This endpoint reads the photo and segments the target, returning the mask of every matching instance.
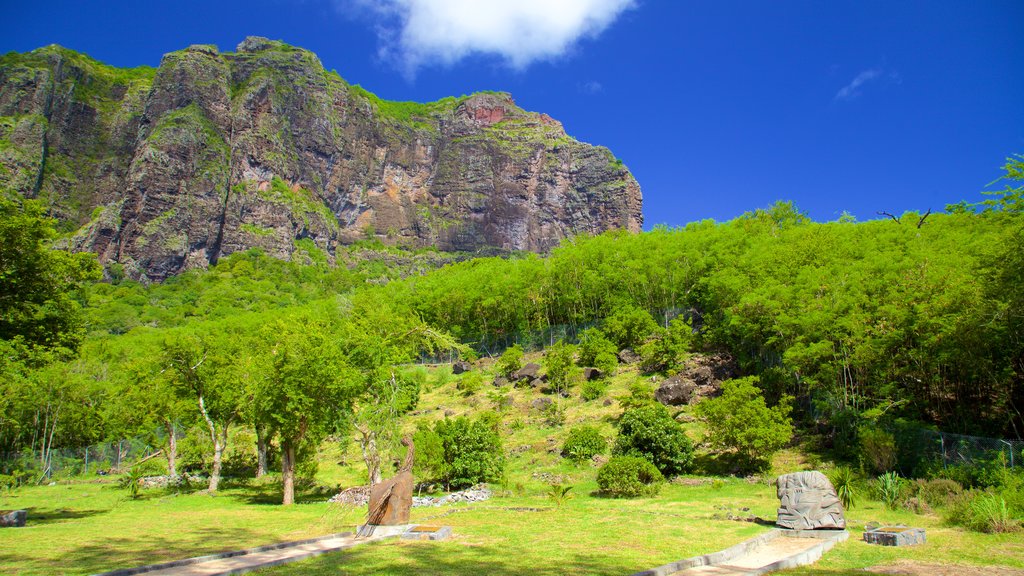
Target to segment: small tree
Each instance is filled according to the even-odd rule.
[[[756,376],[724,381],[721,396],[704,400],[696,406],[696,414],[706,425],[706,443],[720,451],[730,451],[738,454],[742,467],[762,468],[768,464],[772,455],[787,444],[792,437],[793,431],[792,423],[789,417],[790,409],[787,397],[775,407],[769,408],[756,384]]]
[[[596,366],[598,358],[603,354],[609,354],[613,359],[618,351],[615,344],[600,330],[595,328],[589,328],[580,333],[579,340],[580,340],[578,349],[579,353],[578,361],[580,366]]]
[[[570,385],[578,379],[579,371],[574,362],[575,347],[567,344],[560,339],[556,344],[548,348],[545,354],[544,360],[547,371],[548,381],[556,392],[562,392],[568,389]]]
[[[658,325],[647,311],[630,305],[620,307],[610,316],[604,322],[603,330],[610,340],[620,349],[629,348],[635,350],[654,332],[658,329]]]
[[[625,497],[652,496],[657,493],[664,479],[658,469],[647,459],[637,456],[615,456],[599,469],[597,476],[597,482],[601,492],[612,497]]]
[[[443,452],[442,480],[451,488],[464,488],[481,482],[496,481],[501,477],[504,469],[504,460],[501,440],[497,430],[497,420],[484,417],[471,421],[463,416],[455,419],[447,419],[437,422],[434,431],[440,438]]]
[[[280,436],[282,463],[283,505],[294,504],[294,484],[298,450],[302,442],[324,435],[340,413],[349,410],[352,401],[360,389],[359,377],[348,363],[336,339],[332,337],[329,323],[322,319],[296,317],[278,323],[271,328],[278,337],[270,352],[271,364],[269,376],[262,381],[258,391],[262,413],[267,416]]]
[[[504,351],[499,358],[496,366],[498,374],[510,379],[513,374],[522,368],[522,364],[524,353],[522,348],[517,343]]]
[[[693,445],[678,422],[674,420],[663,405],[654,403],[625,410],[619,422],[619,431],[613,450],[614,455],[630,455],[642,457],[650,461],[665,476],[672,476],[685,472],[690,466],[693,459]]]
[[[680,316],[671,321],[668,329],[659,330],[657,337],[643,344],[639,351],[641,358],[641,369],[645,372],[675,372],[680,369],[688,354],[692,340],[692,329]]]

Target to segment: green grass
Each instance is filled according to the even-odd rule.
[[[612,402],[564,399],[566,422],[560,427],[544,425],[543,415],[530,404],[543,393],[530,389],[513,389],[514,405],[501,413],[503,439],[508,459],[506,478],[490,501],[469,505],[413,509],[412,522],[453,526],[454,536],[446,542],[383,541],[263,571],[268,574],[427,575],[524,574],[627,574],[691,556],[717,551],[768,530],[769,526],[723,519],[729,513],[773,519],[778,503],[774,489],[765,478],[687,478],[665,485],[656,497],[620,500],[595,495],[597,463],[572,464],[557,454],[570,427],[580,423],[594,425],[611,440],[621,398],[638,375],[628,368],[613,379],[607,396]],[[28,508],[30,526],[0,532],[0,572],[20,574],[86,574],[349,530],[363,521],[366,509],[325,503],[327,491],[301,493],[298,506],[279,507],[280,487],[272,481],[231,484],[215,496],[198,493],[176,495],[163,490],[148,490],[135,502],[111,480],[24,488],[0,498],[0,509]],[[797,569],[793,574],[854,574],[863,568],[906,560],[934,564],[992,565],[1024,568],[1024,534],[983,535],[944,525],[938,516],[886,510],[881,503],[864,498],[847,514],[852,536],[813,566]],[[414,415],[403,424],[410,431],[418,420],[437,420],[447,413],[472,415],[494,408],[486,393],[491,389],[488,369],[482,390],[467,397],[457,391],[457,376],[438,387],[434,373]],[[326,442],[321,448],[316,482],[322,486],[352,486],[366,482],[358,446]],[[861,541],[863,526],[870,521],[925,527],[929,541],[923,546],[896,549],[869,545]],[[791,448],[775,457],[772,474],[815,467],[818,459]],[[573,486],[574,497],[557,508],[547,496],[552,482]],[[700,437],[698,424],[686,424],[692,437]]]

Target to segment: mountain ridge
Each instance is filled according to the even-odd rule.
[[[565,237],[614,229],[640,230],[642,223],[640,187],[629,171],[607,148],[577,142],[553,117],[519,108],[507,92],[483,92],[424,103],[387,101],[325,69],[314,53],[281,42],[249,36],[232,53],[199,44],[164,55],[159,67],[116,68],[57,45],[0,58],[0,188],[44,200],[69,234],[69,247],[97,252],[102,262],[120,262],[129,276],[157,280],[190,268],[207,266],[226,254],[256,247],[285,260],[308,248],[322,251],[330,258],[337,247],[368,237],[411,247],[433,246],[448,251],[505,250],[547,251]]]

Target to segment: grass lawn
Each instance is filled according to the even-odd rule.
[[[268,574],[425,575],[625,575],[687,557],[717,551],[769,530],[768,526],[724,519],[728,513],[774,519],[778,503],[774,489],[765,479],[687,478],[665,485],[657,497],[623,500],[596,497],[596,463],[572,465],[557,454],[570,427],[580,423],[594,424],[610,439],[621,407],[614,401],[557,400],[565,410],[561,426],[531,404],[541,393],[535,390],[513,389],[514,405],[501,411],[503,440],[508,461],[506,477],[491,500],[470,505],[413,509],[413,522],[453,526],[454,536],[446,542],[383,541],[263,571]],[[30,514],[28,527],[0,530],[0,574],[87,574],[351,530],[365,518],[365,509],[326,503],[326,491],[299,493],[297,506],[280,507],[280,486],[273,482],[226,483],[218,495],[146,490],[139,500],[130,500],[112,479],[93,479],[24,488],[0,497],[0,509],[26,508]],[[797,569],[794,574],[862,574],[862,568],[904,560],[947,565],[1024,567],[1024,534],[986,535],[945,526],[938,516],[888,510],[861,495],[858,505],[848,515],[852,535],[814,566]],[[411,431],[418,420],[437,420],[447,414],[471,416],[497,405],[488,378],[483,390],[464,397],[453,380],[430,387],[403,426]],[[321,448],[317,483],[324,486],[354,486],[365,482],[365,471],[356,446],[328,442]],[[924,527],[928,544],[900,549],[868,545],[861,541],[863,526],[870,521]],[[777,455],[772,475],[819,466],[814,456],[792,448]],[[552,481],[573,486],[573,498],[557,507],[545,496]],[[638,374],[626,369],[613,380],[607,397],[622,397]],[[686,430],[695,438],[699,435],[699,424],[689,423]]]

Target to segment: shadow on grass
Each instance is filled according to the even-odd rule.
[[[27,513],[27,524],[32,526],[49,524],[59,522],[79,519],[98,515],[108,513],[110,510],[83,510],[53,509],[37,507],[29,507],[25,509]]]
[[[255,482],[250,481],[233,483],[230,486],[233,491],[237,493],[239,499],[249,504],[258,505],[281,505],[283,494],[281,485],[275,482]],[[333,490],[328,490],[322,487],[313,487],[311,488],[297,489],[295,493],[295,500],[296,504],[311,503],[324,503],[337,492]]]
[[[184,541],[143,535],[144,526],[139,526],[140,535],[136,537],[107,538],[65,549],[59,556],[44,558],[30,557],[0,553],[0,566],[13,567],[16,573],[27,574],[89,574],[165,562],[242,548],[246,546],[211,546],[205,542],[234,542],[251,541],[259,534],[243,528],[227,529],[211,528],[188,531],[195,537]]]
[[[521,551],[494,546],[467,545],[457,542],[408,542],[391,540],[387,542],[368,544],[267,570],[263,573],[277,576],[294,575],[329,575],[343,574],[350,576],[386,574],[390,576],[453,576],[467,575],[509,576],[527,574],[531,576],[562,576],[567,574],[606,575],[620,576],[653,567],[628,564],[626,560],[597,551],[590,554],[553,554],[538,562],[536,557],[524,558]]]

